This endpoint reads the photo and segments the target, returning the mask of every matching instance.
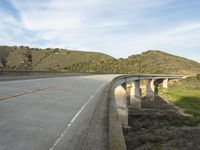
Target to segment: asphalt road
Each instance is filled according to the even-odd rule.
[[[38,79],[0,82],[0,150],[74,150],[80,149],[84,140],[84,136],[91,120],[98,102],[103,93],[103,91],[107,84],[113,79],[114,75],[95,75],[91,76],[67,77],[52,78]]]

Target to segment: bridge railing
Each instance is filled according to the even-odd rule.
[[[85,76],[90,75],[111,74],[115,74],[113,73],[108,73],[110,72],[105,73],[99,72],[101,73],[93,72],[74,72],[58,71],[40,71],[24,70],[18,70],[4,69],[0,69],[0,81],[14,80],[23,79],[29,79],[44,78],[55,77],[59,77],[76,76]]]
[[[106,72],[80,72],[76,73],[60,71],[42,71],[28,70],[24,70],[8,69],[0,69],[0,77],[7,77],[24,76],[36,75],[53,74],[65,74],[63,73],[70,74],[116,74],[116,73]],[[163,77],[161,76],[165,77],[166,75],[160,74],[137,74],[125,73],[127,74],[121,73],[117,73],[119,75],[122,75],[117,78],[122,78],[139,77],[143,78],[146,77],[158,77],[156,76]],[[183,76],[177,75],[168,75],[166,76],[169,77],[175,77],[179,78]]]
[[[11,77],[26,76],[42,75],[65,75],[63,74],[69,75],[67,74],[73,75],[88,74],[88,75],[97,74],[115,74],[113,73],[108,73],[110,72],[105,73],[99,72],[74,72],[58,71],[41,71],[25,70],[20,70],[4,69],[0,69],[0,77]]]
[[[0,70],[0,77],[12,77],[23,76],[38,75],[43,74],[52,73],[54,72],[44,71],[38,71],[24,70],[9,70],[5,69],[7,70]]]
[[[122,127],[118,112],[117,107],[117,106],[114,94],[115,86],[115,82],[121,77],[117,77],[113,79],[111,83],[111,86],[109,98],[109,150],[125,150],[127,149],[124,136],[123,133]]]
[[[75,75],[78,74],[101,74],[99,73],[90,73],[84,72],[74,73],[70,72],[54,71],[40,71],[24,70],[0,70],[0,77],[12,77],[23,76],[27,76],[42,75],[58,75],[71,74]]]
[[[0,70],[0,77],[12,77],[26,75],[30,75],[30,72],[29,71],[25,71],[19,70],[21,71],[17,70]]]

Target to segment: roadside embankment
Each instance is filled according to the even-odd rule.
[[[160,97],[156,96],[154,102],[146,98],[142,99],[142,110],[131,110],[130,108],[129,115],[129,123],[130,129],[124,129],[124,133],[127,146],[127,150],[148,150],[146,149],[155,150],[167,150],[171,149],[184,150],[200,150],[200,128],[197,123],[193,121],[190,117],[181,115],[178,110],[172,105],[166,102]]]
[[[180,109],[182,112],[191,116],[193,120],[200,123],[200,78],[198,78],[198,74],[196,77],[190,77],[186,78],[174,83],[169,86],[169,89],[165,90],[166,89],[160,89],[159,95],[169,102],[171,103]]]

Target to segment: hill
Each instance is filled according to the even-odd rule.
[[[90,68],[94,68],[97,72],[102,72],[125,73],[136,73],[157,74],[179,74],[192,75],[200,72],[200,64],[197,62],[184,58],[177,56],[172,55],[161,51],[153,51],[151,50],[138,55],[133,55],[125,59],[119,58],[121,59],[108,59],[108,60],[93,64],[82,63],[71,66],[71,67],[74,72],[79,65],[84,66],[84,69],[87,70]]]
[[[102,53],[92,52],[75,51],[63,49],[51,49],[49,48],[45,49],[31,48],[22,46],[16,47],[0,46],[0,64],[1,68],[14,69],[46,70],[65,71],[72,72],[92,72],[115,73],[141,73],[164,74],[195,74],[200,72],[200,64],[194,61],[184,58],[177,56],[172,55],[161,51],[148,51],[141,54],[131,56],[126,59],[120,58],[121,59],[116,59],[108,55]]]
[[[49,49],[51,48],[43,49],[31,48],[22,46],[18,47],[14,46],[15,47],[1,46],[0,47],[0,60],[2,68],[13,69],[21,69],[42,70],[46,70],[67,71],[72,71],[71,65],[72,66],[77,66],[76,70],[73,71],[79,72],[83,71],[82,68],[83,66],[80,64],[94,64],[103,61],[109,60],[113,60],[113,57],[107,55],[102,53],[92,52],[74,51],[55,48],[57,49]],[[86,70],[91,72],[96,70]]]
[[[199,72],[200,72],[200,64],[197,62],[181,57],[173,55],[160,51],[154,51],[150,50],[152,51],[143,52],[142,54],[138,55],[134,55],[129,57],[127,61],[131,64],[138,63],[141,69],[140,70],[141,72],[150,73],[157,73],[157,74],[161,73],[168,74],[168,73],[173,74],[195,74]]]

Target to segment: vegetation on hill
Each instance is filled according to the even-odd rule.
[[[142,73],[165,74],[163,73],[172,74],[195,74],[200,72],[200,64],[194,61],[183,58],[159,51],[148,51],[138,55],[133,55],[125,59],[121,58],[117,59],[105,54],[94,52],[73,51],[64,49],[57,49],[59,48],[51,49],[49,48],[45,49],[31,48],[23,46],[17,47],[0,46],[0,67],[10,69],[19,69],[42,70],[53,70],[57,71],[80,72],[91,72],[114,73]]]
[[[59,48],[54,49],[46,48],[48,49],[43,49],[24,47],[25,46],[16,47],[0,46],[0,64],[3,68],[10,69],[20,69],[41,70],[46,70],[67,71],[72,71],[79,72],[83,71],[87,72],[91,71],[94,72],[96,71],[91,69],[93,68],[88,68],[88,70],[83,70],[84,68],[82,64],[93,64],[106,61],[107,60],[113,60],[113,57],[101,53],[93,52],[73,51],[62,49],[57,49]],[[74,69],[73,66],[77,66]]]
[[[199,87],[200,83],[199,75],[195,76],[197,77],[189,77],[185,79],[183,79],[178,82],[177,82],[170,86],[170,88],[166,91],[162,91],[161,95],[167,99],[176,106],[182,109],[186,113],[192,115],[192,118],[196,121],[200,123],[200,85]]]

